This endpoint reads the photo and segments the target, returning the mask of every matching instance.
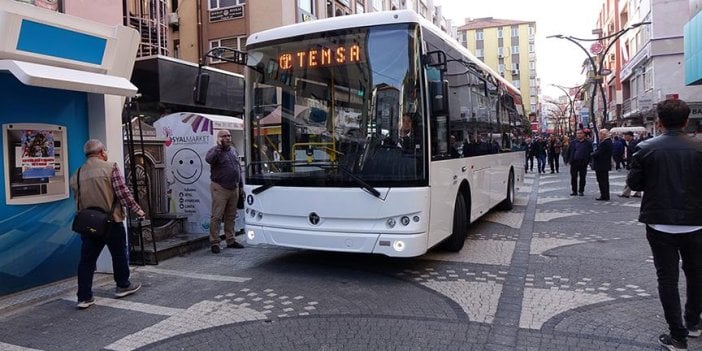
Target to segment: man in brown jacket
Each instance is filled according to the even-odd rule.
[[[138,217],[143,218],[145,214],[132,196],[116,163],[107,161],[108,157],[107,151],[102,142],[96,139],[90,139],[84,145],[84,152],[87,158],[84,164],[78,169],[79,174],[74,174],[71,178],[71,186],[76,198],[78,210],[93,207],[97,207],[111,214],[113,222],[109,224],[110,228],[106,236],[101,239],[96,239],[82,236],[81,256],[78,267],[78,309],[86,309],[95,303],[92,291],[92,282],[97,260],[103,248],[106,244],[112,256],[113,270],[113,276],[117,286],[114,297],[121,298],[132,294],[142,287],[140,283],[130,282],[129,262],[125,230],[123,222],[125,218],[124,207],[131,209]],[[80,177],[80,188],[76,181]]]

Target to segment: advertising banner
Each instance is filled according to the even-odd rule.
[[[243,120],[235,117],[184,112],[179,112],[162,117],[154,123],[157,137],[166,138],[165,148],[166,201],[169,213],[187,217],[186,228],[187,233],[209,233],[209,226],[211,211],[210,166],[206,161],[206,155],[209,149],[216,145],[216,132],[222,129],[231,130],[233,146],[243,155]],[[235,229],[242,229],[244,225],[243,211],[239,210],[235,224]]]
[[[201,116],[193,114],[178,113],[163,117],[154,123],[158,137],[164,137],[168,139],[165,143],[166,179],[166,197],[169,213],[187,216],[187,231],[191,233],[208,233],[211,208],[210,177],[210,168],[204,159],[208,150],[215,145],[215,138],[213,134],[213,122]]]
[[[582,108],[580,114],[580,119],[583,126],[588,126],[589,124],[589,109],[587,108]]]

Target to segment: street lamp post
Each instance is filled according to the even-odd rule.
[[[606,121],[607,113],[607,105],[606,96],[604,96],[604,90],[601,85],[603,62],[602,57],[606,57],[606,55],[614,43],[623,35],[630,30],[646,24],[650,24],[652,22],[639,22],[610,35],[593,39],[587,39],[570,36],[566,36],[561,34],[547,36],[547,38],[552,38],[565,39],[575,44],[583,50],[587,56],[594,75],[593,82],[593,91],[590,103],[590,111],[592,118],[594,137],[597,141],[597,131],[598,131],[594,109],[594,103],[597,91],[597,86],[599,85],[602,92],[604,118]],[[600,53],[596,55],[599,57],[599,67],[594,58],[586,48],[580,42],[598,42],[602,40],[606,40],[612,38],[606,48]]]

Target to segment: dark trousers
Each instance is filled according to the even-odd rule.
[[[615,169],[618,170],[625,167],[625,163],[622,156],[613,156],[613,157],[615,164]]]
[[[559,153],[549,153],[548,158],[549,166],[552,174],[555,171],[555,172],[559,172]]]
[[[110,230],[105,239],[92,239],[82,236],[81,256],[78,267],[78,301],[84,301],[92,298],[92,283],[94,274],[96,267],[96,262],[104,246],[107,245],[112,257],[113,275],[115,281],[118,287],[127,287],[130,285],[129,276],[130,276],[128,250],[126,242],[126,236],[123,223],[111,223]]]
[[[532,155],[526,157],[525,167],[525,171],[530,170],[528,171],[533,171],[534,156]]]
[[[679,340],[685,340],[687,333],[686,325],[692,327],[699,323],[702,310],[702,254],[702,230],[689,233],[675,234],[664,233],[647,226],[646,235],[651,248],[657,276],[659,297],[664,311],[664,315],[672,337]],[[682,268],[686,278],[686,293],[687,299],[683,316],[681,309],[680,297],[678,288],[679,274],[679,262],[682,258]]]
[[[604,171],[600,171],[596,170],[595,172],[597,181],[598,183],[600,193],[600,197],[604,199],[609,199],[610,197],[609,186],[609,174],[608,176],[609,171],[605,170]]]
[[[580,160],[572,160],[570,169],[571,181],[571,187],[573,193],[578,192],[582,193],[584,190],[586,182],[586,176],[588,163],[584,161]]]

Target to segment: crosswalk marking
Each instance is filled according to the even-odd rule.
[[[174,270],[156,268],[148,266],[143,267],[139,267],[136,271],[141,272],[145,272],[159,274],[178,276],[180,277],[207,280],[229,282],[245,282],[251,280],[251,278],[240,277],[220,275],[207,274],[191,272],[186,272]]]

